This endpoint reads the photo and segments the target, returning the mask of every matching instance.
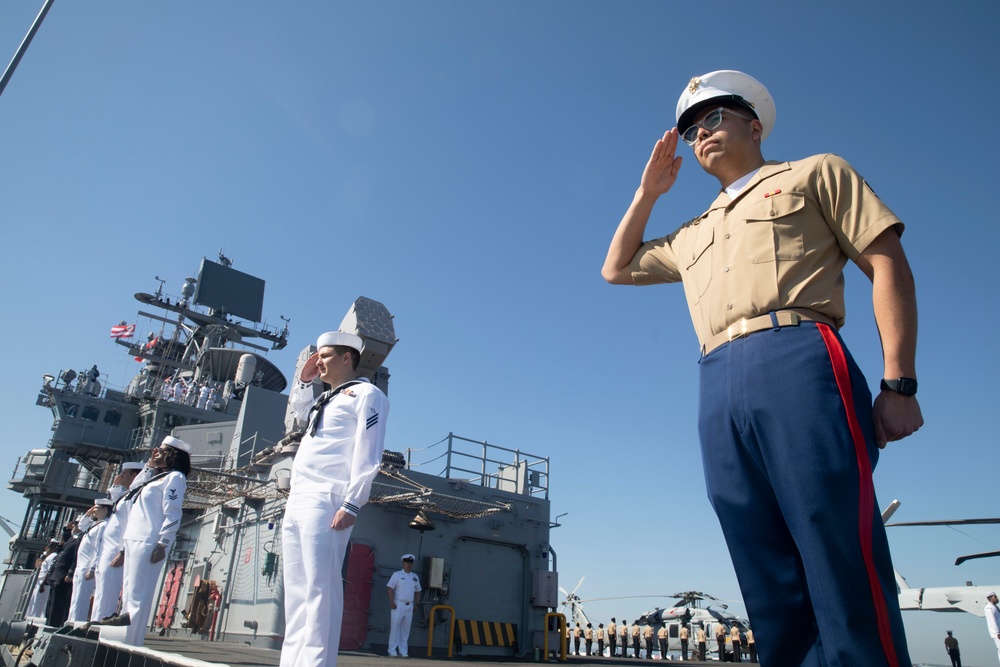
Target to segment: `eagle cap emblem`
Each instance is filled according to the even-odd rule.
[[[702,82],[700,77],[694,77],[690,79],[688,86],[688,93],[694,94],[698,89],[701,86]]]

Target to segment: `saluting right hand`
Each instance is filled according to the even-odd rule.
[[[664,133],[663,138],[657,141],[641,178],[640,189],[650,195],[659,196],[669,191],[675,182],[684,158],[675,154],[678,143],[678,132],[676,127]]]
[[[317,363],[319,356],[318,352],[312,354],[304,364],[300,372],[300,380],[304,383],[312,382],[319,374]]]

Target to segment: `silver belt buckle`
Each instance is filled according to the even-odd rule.
[[[745,317],[741,318],[737,324],[732,325],[728,328],[729,338],[730,341],[748,335],[748,321]]]

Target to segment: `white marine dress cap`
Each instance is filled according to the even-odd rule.
[[[415,559],[414,555],[409,553],[406,554],[405,554],[401,557],[401,561],[414,561]]]
[[[170,436],[166,436],[161,444],[163,444],[179,450],[189,454],[191,453],[191,445],[183,440]]]
[[[321,334],[318,338],[317,343],[317,348],[329,346],[345,346],[354,349],[360,353],[362,352],[363,342],[361,338],[355,334],[341,331],[334,331]]]
[[[763,129],[761,137],[762,141],[767,138],[774,126],[776,115],[776,110],[772,97],[764,85],[754,78],[742,72],[731,70],[718,70],[691,79],[679,98],[676,109],[677,129],[682,134],[691,126],[694,119],[701,110],[721,102],[736,103],[752,111],[762,123]]]

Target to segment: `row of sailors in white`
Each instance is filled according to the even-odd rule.
[[[123,548],[123,538],[128,519],[130,503],[126,501],[126,492],[140,487],[154,475],[155,470],[138,462],[128,462],[123,464],[121,472],[115,479],[109,491],[113,502],[112,511],[107,520],[95,568],[96,584],[90,621],[100,621],[117,613],[123,580],[122,556],[117,565],[113,564]]]
[[[309,423],[293,461],[290,490],[282,526],[285,615],[285,633],[280,662],[281,667],[335,667],[343,615],[343,583],[341,574],[345,553],[359,509],[368,501],[372,482],[380,469],[389,403],[384,393],[365,379],[355,377],[363,342],[357,335],[339,331],[322,334],[317,341],[318,352],[308,359],[290,393],[289,403],[297,418]],[[332,388],[316,398],[312,387],[317,377]]]
[[[82,533],[77,551],[76,564],[73,574],[72,589],[68,620],[73,621],[89,621],[90,601],[95,588],[95,567],[109,511],[112,504],[111,499],[98,499],[78,522],[78,530]]]
[[[190,471],[190,444],[167,435],[160,447],[154,450],[148,463],[125,463],[109,492],[112,498],[98,500],[77,525],[82,533],[73,578],[73,589],[68,620],[80,622],[106,620],[116,615],[121,600],[122,617],[127,613],[129,621],[125,642],[137,646],[142,645],[155,594],[155,588],[167,554],[179,527],[186,486],[186,476]],[[37,585],[26,616],[44,616],[47,591],[39,592]],[[38,580],[43,582],[58,551],[57,543],[42,564]]]
[[[190,384],[179,378],[175,381],[168,377],[161,386],[161,397],[171,402],[176,402],[206,410],[213,409],[219,398],[219,394],[217,388],[204,383],[197,385],[192,382]]]

